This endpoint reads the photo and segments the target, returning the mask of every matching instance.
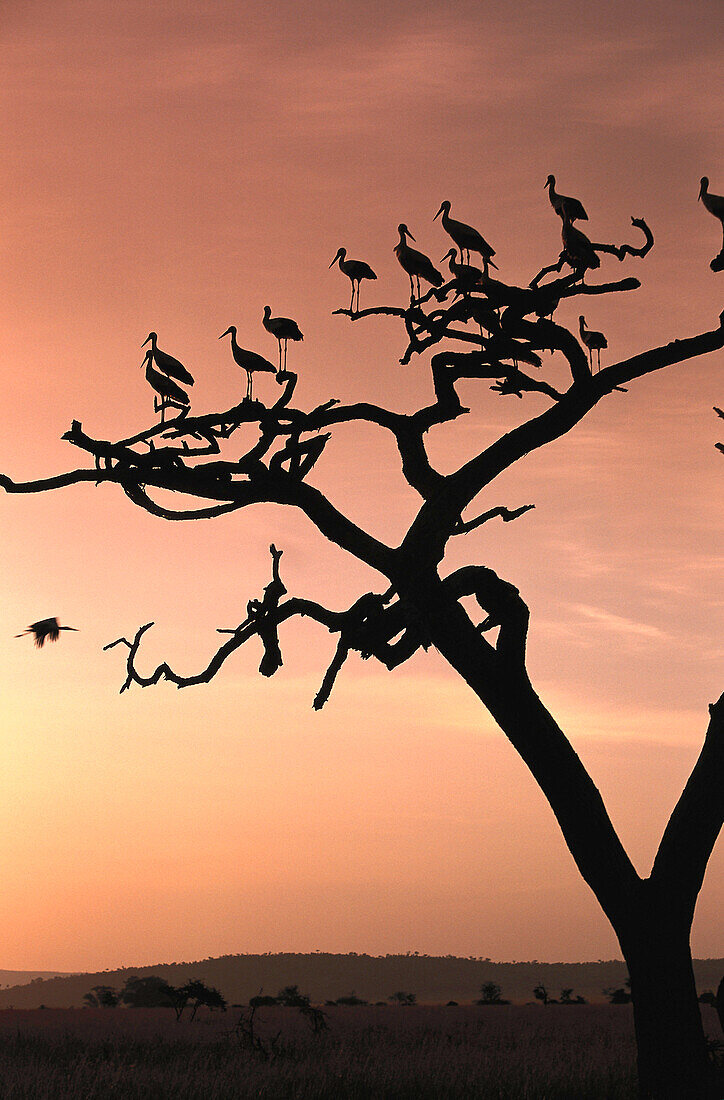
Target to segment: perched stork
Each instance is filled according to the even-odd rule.
[[[603,333],[596,331],[587,329],[585,318],[582,314],[579,318],[579,329],[581,339],[588,351],[589,357],[589,361],[592,371],[592,356],[594,349],[597,353],[597,366],[600,371],[600,350],[608,347],[607,340]]]
[[[58,641],[60,630],[73,631],[77,631],[77,628],[60,625],[57,617],[51,617],[37,621],[29,625],[25,631],[14,637],[21,637],[31,633],[34,637],[34,643],[37,648],[42,648],[46,640],[53,642]]]
[[[400,222],[398,229],[400,240],[394,251],[400,264],[410,279],[411,293],[411,301],[415,299],[413,278],[417,283],[417,297],[420,298],[420,277],[436,287],[441,286],[445,280],[441,273],[437,270],[428,256],[410,247],[407,243],[407,237],[414,241],[415,239],[405,224]]]
[[[180,362],[172,356],[157,347],[157,336],[156,332],[151,332],[142,345],[143,348],[150,340],[151,344],[150,355],[157,368],[164,374],[174,378],[178,381],[190,386],[194,385],[194,378]]]
[[[465,292],[476,288],[482,289],[483,271],[475,266],[457,261],[457,252],[456,248],[451,248],[439,262],[448,261],[448,265],[451,275],[457,282],[460,291]]]
[[[150,348],[142,365],[146,364],[145,376],[148,382],[161,399],[160,404],[154,399],[154,411],[161,411],[161,423],[164,423],[166,407],[172,406],[182,410],[190,407],[190,401],[186,392],[169,377],[154,369],[152,351]]]
[[[587,269],[596,269],[600,267],[600,259],[588,237],[574,226],[564,216],[562,224],[562,239],[564,248],[565,258],[572,268],[580,273],[581,279]]]
[[[555,190],[555,176],[550,173],[543,188],[548,188],[550,202],[555,212],[565,221],[572,223],[577,220],[588,220],[588,216],[581,202],[576,198],[559,194]]]
[[[723,240],[722,249],[720,255],[724,255],[724,196],[712,194],[708,192],[709,182],[708,177],[703,176],[700,181],[699,200],[703,202],[704,207],[715,217],[719,220],[722,226],[723,234]]]
[[[258,353],[245,349],[239,346],[236,339],[237,327],[232,325],[221,335],[219,339],[231,334],[231,347],[234,360],[247,373],[247,387],[246,400],[252,401],[252,376],[255,371],[277,373],[277,368]]]
[[[339,248],[336,255],[330,265],[330,270],[339,260],[339,266],[343,274],[349,278],[352,286],[352,294],[350,306],[350,313],[354,313],[355,289],[356,283],[357,305],[357,312],[359,312],[359,291],[361,279],[377,280],[376,274],[366,262],[354,259],[346,259],[346,248]]]
[[[442,214],[441,224],[460,251],[460,258],[464,263],[466,254],[469,262],[471,251],[479,253],[483,260],[485,274],[487,275],[489,266],[497,267],[491,260],[496,253],[476,229],[464,223],[451,218],[449,214],[451,203],[445,199],[433,220]]]
[[[267,305],[264,309],[264,313],[262,322],[265,329],[277,339],[279,347],[279,364],[278,373],[286,370],[287,344],[288,340],[297,341],[303,341],[303,336],[296,322],[290,318],[280,317],[271,317],[271,307]],[[284,347],[282,368],[282,342]]]

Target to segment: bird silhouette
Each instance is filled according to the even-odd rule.
[[[154,368],[152,351],[150,348],[141,366],[146,365],[145,376],[150,385],[161,398],[160,405],[154,397],[154,410],[161,413],[161,423],[165,421],[165,409],[170,406],[181,409],[188,408],[190,404],[189,397],[181,387],[168,376],[159,372]]]
[[[722,225],[723,237],[722,249],[718,257],[712,262],[712,266],[717,265],[717,261],[724,257],[724,196],[712,194],[708,191],[709,181],[708,177],[703,176],[700,181],[699,199],[703,204],[709,213],[718,219]]]
[[[359,293],[360,283],[362,279],[377,280],[376,274],[366,262],[353,259],[346,259],[346,248],[339,248],[336,255],[330,265],[330,270],[339,260],[339,266],[341,270],[350,280],[352,287],[352,294],[349,312],[354,313],[355,289],[356,283],[357,307],[356,312],[359,312]]]
[[[156,332],[151,332],[141,346],[144,347],[150,340],[151,344],[150,354],[155,365],[162,373],[174,378],[178,381],[190,386],[194,385],[194,379],[185,367],[175,358],[157,347],[157,336]]]
[[[587,269],[596,269],[600,267],[600,259],[588,237],[581,231],[571,224],[567,217],[563,217],[562,228],[562,236],[565,258],[572,268],[580,273],[581,279]]]
[[[303,341],[303,335],[295,321],[285,317],[271,317],[271,307],[267,305],[264,309],[264,313],[262,323],[265,329],[277,339],[279,347],[279,364],[278,373],[286,370],[287,344],[288,340],[297,341]],[[282,342],[284,347],[282,368]]]
[[[492,258],[496,253],[476,229],[460,221],[450,218],[449,214],[451,203],[445,199],[434,217],[433,221],[442,214],[441,223],[444,229],[452,239],[460,251],[460,258],[464,263],[466,252],[468,261],[470,257],[470,251],[478,252],[483,259],[484,269],[487,275],[489,265],[496,267],[492,262]]]
[[[588,216],[581,202],[575,198],[559,194],[555,190],[555,175],[549,174],[543,188],[548,188],[550,202],[554,210],[563,220],[567,220],[571,223],[577,220],[588,220]]]
[[[587,330],[585,318],[582,314],[579,318],[579,328],[581,340],[588,350],[589,358],[589,362],[592,370],[592,356],[594,349],[597,353],[597,366],[600,371],[600,350],[608,347],[607,340],[603,333],[593,330]]]
[[[415,298],[413,278],[417,283],[417,297],[420,298],[420,277],[436,287],[441,286],[445,280],[441,273],[437,270],[428,256],[410,247],[407,243],[407,237],[414,241],[415,239],[405,224],[400,222],[398,229],[400,240],[397,246],[393,249],[402,268],[407,273],[410,280],[411,292],[411,301]]]
[[[440,262],[448,261],[448,266],[451,274],[457,282],[459,290],[463,292],[482,287],[483,271],[479,268],[469,264],[457,262],[457,252],[456,248],[451,248],[442,258]]]
[[[21,637],[31,633],[34,637],[34,643],[37,648],[42,648],[46,640],[53,642],[58,641],[60,630],[73,631],[78,629],[67,626],[61,626],[56,617],[50,617],[45,619],[37,621],[29,625],[25,631],[14,637]]]
[[[225,336],[231,334],[231,347],[234,360],[247,373],[247,388],[246,399],[252,401],[252,379],[255,371],[277,373],[277,368],[261,355],[238,346],[236,335],[238,329],[232,325],[218,338],[221,339]]]

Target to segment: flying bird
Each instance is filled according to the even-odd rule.
[[[362,279],[377,280],[376,274],[366,262],[354,259],[346,259],[346,248],[339,248],[336,255],[330,265],[330,270],[338,260],[341,271],[350,279],[352,287],[352,294],[350,306],[350,313],[354,313],[355,287],[356,282],[357,308],[356,312],[359,312],[359,293],[360,283]]]
[[[543,188],[548,188],[550,202],[554,210],[563,220],[567,220],[571,223],[577,220],[588,220],[588,216],[581,202],[577,198],[559,194],[555,190],[555,176],[550,173]]]
[[[589,358],[589,362],[592,370],[592,354],[594,350],[597,352],[597,366],[600,371],[600,350],[608,347],[607,340],[603,333],[596,331],[587,329],[585,318],[582,314],[579,318],[579,328],[581,340],[588,350]]]
[[[421,277],[436,287],[441,286],[445,280],[441,273],[437,270],[428,256],[410,247],[407,243],[407,237],[414,241],[415,239],[405,224],[401,222],[398,228],[400,240],[397,246],[393,249],[401,266],[410,278],[411,294],[411,302],[414,298],[414,289],[413,278],[417,283],[417,297],[420,298],[420,281]]]
[[[190,386],[194,385],[194,378],[180,362],[172,356],[157,347],[157,336],[156,332],[151,332],[141,346],[144,347],[150,340],[151,344],[150,355],[155,365],[160,371],[182,383]]]
[[[722,225],[723,235],[722,254],[724,254],[724,196],[712,194],[708,191],[709,181],[708,177],[703,176],[700,181],[699,199],[710,213],[719,220]]]
[[[56,617],[51,617],[31,623],[24,632],[14,637],[21,637],[31,633],[34,637],[34,643],[37,648],[42,648],[46,640],[53,642],[58,641],[60,630],[73,631],[78,629],[67,626],[61,626]]]
[[[303,341],[303,335],[295,321],[285,317],[271,317],[271,307],[267,305],[264,309],[264,313],[262,323],[265,329],[277,339],[279,347],[279,364],[278,373],[286,370],[287,344],[288,340],[297,341]],[[284,346],[282,369],[282,342]]]
[[[154,369],[151,349],[150,348],[142,365],[146,364],[145,376],[150,385],[161,398],[160,405],[154,397],[154,411],[161,411],[161,422],[164,422],[166,408],[170,406],[187,410],[191,403],[186,392],[169,377]]]
[[[488,272],[488,266],[497,267],[492,262],[492,258],[496,253],[476,229],[460,221],[450,218],[449,214],[451,203],[445,199],[434,217],[433,221],[442,214],[441,224],[460,251],[461,262],[465,260],[465,252],[469,262],[470,256],[470,251],[478,252],[482,257],[486,276]]]
[[[231,334],[231,347],[234,360],[247,373],[247,388],[246,399],[252,401],[252,379],[254,371],[277,373],[277,368],[261,355],[238,346],[236,335],[238,329],[232,325],[218,338],[221,339],[225,336]]]

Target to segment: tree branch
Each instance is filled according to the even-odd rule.
[[[677,906],[690,921],[693,916],[696,900],[702,884],[707,863],[724,822],[724,693],[716,703],[709,704],[710,720],[701,752],[688,781],[666,827],[654,862],[650,878],[653,885],[666,892],[668,906]]]

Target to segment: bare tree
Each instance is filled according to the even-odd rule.
[[[577,866],[613,926],[630,971],[642,1096],[658,1099],[719,1096],[708,1056],[692,971],[690,932],[696,900],[724,815],[724,696],[712,705],[701,754],[666,827],[649,877],[639,876],[617,836],[596,786],[529,679],[525,661],[529,611],[516,586],[477,561],[447,572],[443,566],[447,546],[485,523],[519,519],[533,504],[510,507],[482,498],[498,477],[525,456],[568,433],[605,397],[642,377],[724,347],[724,313],[713,329],[647,349],[592,374],[587,354],[572,332],[553,319],[561,301],[630,292],[641,284],[631,277],[589,283],[585,277],[605,260],[646,256],[654,238],[643,217],[631,219],[642,243],[618,245],[592,242],[563,218],[563,252],[523,287],[487,275],[452,278],[405,305],[383,305],[359,311],[335,310],[362,324],[372,315],[400,321],[405,335],[401,364],[434,349],[429,365],[435,400],[408,415],[366,402],[344,405],[332,399],[308,411],[293,405],[297,376],[288,370],[277,376],[283,391],[270,408],[248,398],[226,411],[192,415],[186,408],[175,418],[114,442],[92,438],[76,420],[63,438],[89,458],[85,466],[45,479],[20,483],[0,474],[0,483],[9,493],[36,493],[84,482],[118,484],[132,503],[162,519],[176,521],[216,517],[267,501],[299,509],[321,535],[380,574],[379,590],[362,593],[350,607],[337,610],[297,595],[289,597],[280,572],[281,551],[272,546],[271,580],[260,599],[250,599],[246,615],[199,672],[184,677],[164,662],[146,676],[138,669],[137,655],[150,623],[108,645],[127,649],[124,690],[168,680],[183,688],[212,680],[230,655],[254,637],[262,642],[261,674],[271,676],[283,663],[278,628],[295,617],[310,617],[337,637],[336,650],[313,704],[322,708],[349,653],[356,652],[394,670],[421,648],[434,647],[471,688],[521,756],[547,798]],[[337,425],[373,425],[394,439],[403,476],[419,500],[419,509],[399,546],[388,545],[364,530],[313,484],[310,476]],[[451,473],[442,474],[429,458],[427,433],[466,414],[456,387],[462,380],[486,383],[497,395],[537,396],[545,409],[488,443]],[[545,379],[541,351],[565,364],[566,383],[560,388]],[[242,428],[255,439],[242,456],[225,457],[226,443]],[[174,505],[175,494],[196,497],[199,506],[186,509]]]

